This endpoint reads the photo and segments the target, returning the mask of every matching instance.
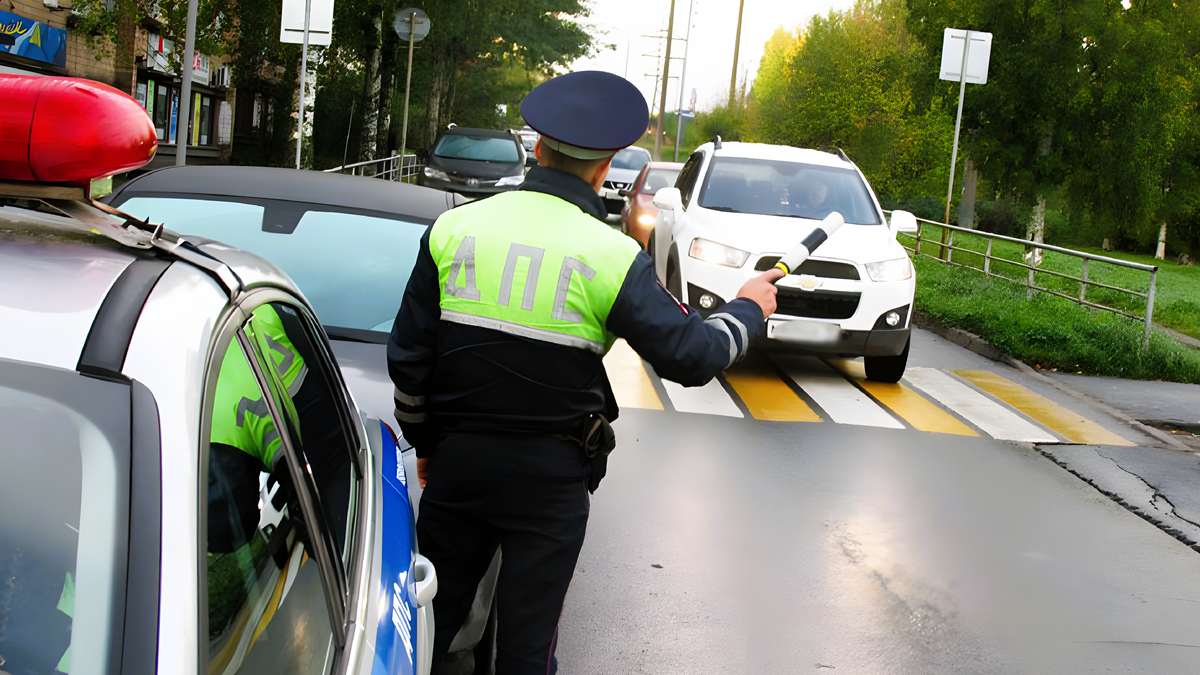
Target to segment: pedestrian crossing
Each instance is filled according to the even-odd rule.
[[[894,384],[866,381],[861,361],[798,356],[751,354],[702,387],[687,387],[659,378],[624,341],[618,341],[604,360],[617,401],[621,407],[780,422],[831,423],[968,436],[989,436],[998,440],[1038,443],[1068,443],[1131,446],[1136,444],[1081,415],[993,372],[978,370],[944,370],[922,367],[908,367],[902,382]]]

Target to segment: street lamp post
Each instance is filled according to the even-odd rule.
[[[184,166],[186,162],[186,150],[192,127],[189,118],[191,111],[191,88],[195,54],[194,49],[198,0],[189,0],[186,24],[184,59],[182,66],[182,83],[181,98],[178,110],[175,166]]]

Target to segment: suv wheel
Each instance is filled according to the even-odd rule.
[[[899,355],[891,356],[868,356],[864,357],[865,370],[867,379],[880,382],[895,383],[900,380],[906,368],[911,340],[911,337]]]

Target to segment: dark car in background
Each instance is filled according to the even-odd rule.
[[[515,132],[458,127],[453,127],[442,134],[435,144],[424,169],[418,177],[419,185],[457,193],[476,198],[514,189],[523,183],[527,154],[520,135]]]
[[[630,146],[619,151],[613,158],[599,194],[604,201],[608,214],[618,214],[623,208],[625,201],[619,191],[629,189],[644,166],[652,160],[649,151],[636,146]]]

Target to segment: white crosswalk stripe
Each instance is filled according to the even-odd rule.
[[[909,367],[904,375],[905,379],[998,440],[1046,443],[1056,443],[1058,439],[1021,418],[1011,411],[943,372],[932,368]]]
[[[713,379],[705,385],[700,387],[684,387],[674,382],[663,379],[662,383],[674,408],[681,412],[715,415],[742,418],[743,414],[717,379]]]
[[[835,423],[886,428],[903,429],[903,425],[877,404],[866,394],[849,382],[845,378],[814,358],[776,356],[772,359],[805,393],[809,395]]]

